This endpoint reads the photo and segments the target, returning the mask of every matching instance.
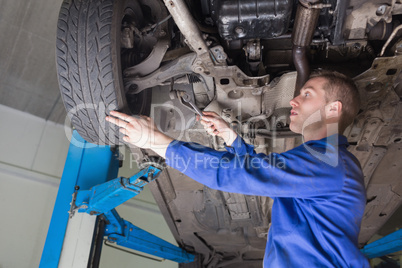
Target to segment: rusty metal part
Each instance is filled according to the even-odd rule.
[[[170,41],[167,39],[160,39],[155,45],[152,51],[146,59],[139,64],[136,65],[125,69],[123,72],[124,77],[131,76],[144,76],[149,74],[156,70],[159,67],[166,52],[169,47]]]
[[[317,25],[318,19],[320,12],[320,8],[319,1],[306,1],[302,0],[304,1],[299,1],[300,4],[298,5],[296,14],[295,23],[294,22],[295,27],[292,34],[293,52],[293,59],[298,75],[295,91],[294,95],[297,96],[301,88],[308,79],[310,72],[308,60],[307,55],[307,50],[311,43],[315,29]],[[307,8],[306,6],[306,2],[308,3]]]
[[[167,80],[178,75],[182,75],[188,73],[192,73],[193,71],[191,67],[196,57],[196,53],[190,53],[179,58],[164,65],[151,74],[144,77],[136,78],[128,77],[124,78],[125,90],[133,94],[137,94],[143,90],[161,84]]]
[[[246,53],[246,55],[249,61],[260,61],[261,59],[261,46],[259,38],[258,40],[252,40],[248,42],[247,43],[245,48],[244,49]]]
[[[383,21],[387,23],[392,23],[392,16],[394,8],[396,5],[395,1],[391,0],[377,1],[367,1],[359,0],[349,7],[344,23],[342,33],[345,41],[350,40],[356,40],[365,39],[367,34],[379,21]]]
[[[214,57],[214,61],[217,63],[215,64],[226,65],[227,55],[224,50],[222,46],[216,46],[211,49],[212,56]]]
[[[189,46],[197,55],[206,66],[213,66],[214,63],[210,55],[209,49],[199,29],[195,20],[191,14],[186,4],[183,0],[164,0],[165,5],[172,16],[176,24],[185,38],[186,42]]]

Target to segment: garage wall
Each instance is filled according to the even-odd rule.
[[[72,130],[63,126],[0,104],[0,209],[2,213],[0,225],[0,268],[11,268],[38,267],[40,260],[63,168],[69,145],[67,137]],[[149,190],[145,189],[140,195],[117,208],[120,216],[138,226],[174,244],[176,244]],[[177,267],[176,263],[168,261],[157,262],[136,256],[110,248],[104,247],[102,254],[101,267],[153,267]],[[120,176],[132,176],[135,172],[135,163],[130,157],[129,151],[122,147],[121,151],[125,159],[123,168],[119,170]]]

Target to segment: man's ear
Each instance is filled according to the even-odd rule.
[[[333,118],[340,117],[342,110],[342,103],[339,101],[334,101],[326,105],[326,115],[327,119]]]

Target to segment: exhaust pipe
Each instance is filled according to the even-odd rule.
[[[301,89],[304,84],[308,79],[310,74],[310,69],[307,55],[310,44],[311,44],[315,29],[317,25],[320,12],[321,9],[325,7],[330,7],[328,5],[319,3],[320,0],[299,0],[299,4],[297,8],[295,21],[292,36],[293,50],[292,55],[294,64],[296,68],[297,74],[296,84],[294,96],[299,95]]]
[[[293,49],[292,54],[293,60],[297,73],[296,83],[295,88],[294,97],[298,96],[300,92],[300,90],[308,79],[311,72],[307,56],[308,48],[307,46],[301,46],[293,45]]]

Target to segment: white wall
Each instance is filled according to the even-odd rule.
[[[69,143],[63,126],[2,105],[0,105],[0,209],[1,213],[0,228],[0,268],[13,268],[38,267],[40,260],[58,188],[59,183],[68,149]],[[146,188],[140,195],[117,208],[120,216],[138,226],[172,243],[176,244],[148,188]],[[177,267],[176,263],[169,261],[159,263],[106,247],[104,247],[101,260],[101,267],[105,268],[114,267],[139,267],[144,268]],[[133,168],[134,164],[130,159],[128,150],[122,148],[121,152],[125,155],[124,168],[120,170],[120,176],[132,176],[136,171],[130,169],[130,161]]]
[[[0,209],[1,213],[0,230],[0,268],[38,267],[54,203],[56,197],[58,184],[59,180],[52,177],[3,164],[0,164]]]

